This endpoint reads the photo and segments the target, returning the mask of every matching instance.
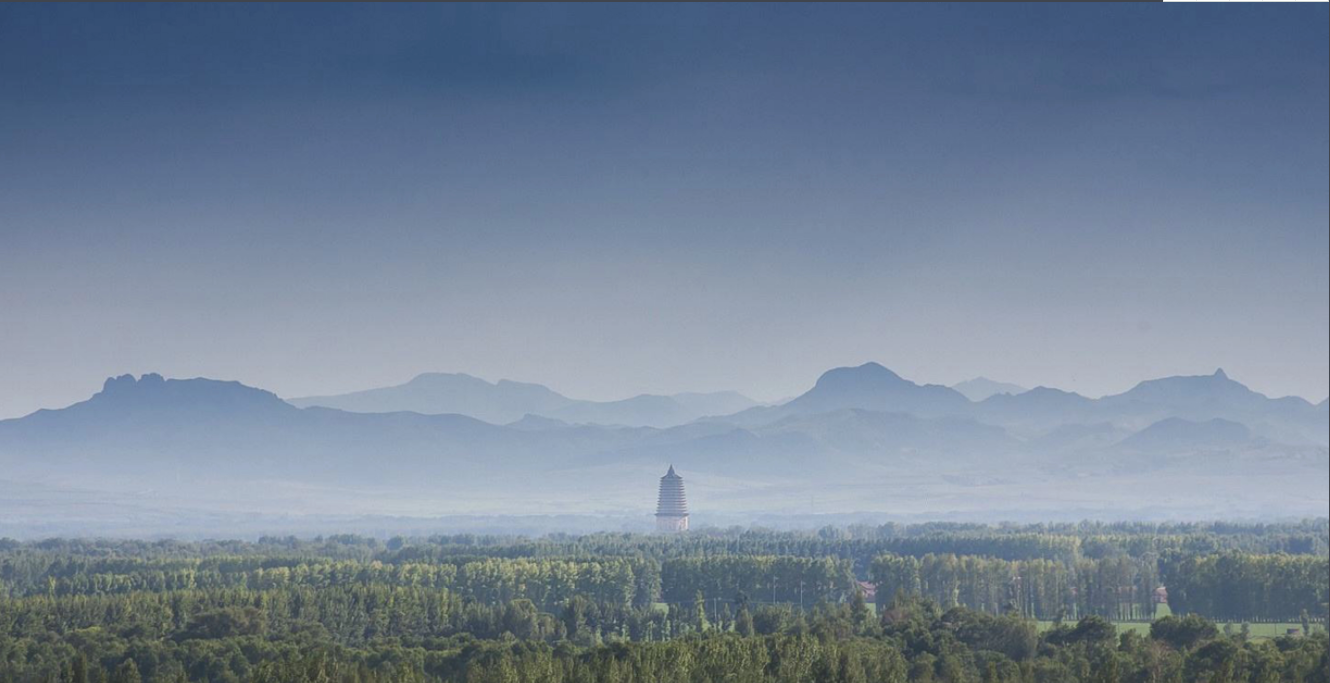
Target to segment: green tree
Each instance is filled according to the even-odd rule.
[[[694,626],[700,632],[708,630],[710,627],[707,617],[705,606],[705,599],[702,591],[697,591],[693,604],[694,620]]]
[[[117,667],[111,678],[110,683],[144,683],[138,667],[133,659],[127,659]]]
[[[1185,649],[1193,647],[1200,643],[1213,639],[1218,636],[1218,630],[1214,624],[1196,615],[1188,615],[1183,617],[1171,616],[1165,617],[1152,623],[1150,633],[1152,639],[1166,643],[1177,649]]]
[[[753,618],[746,605],[741,605],[735,619],[735,630],[740,636],[749,637],[755,634],[755,630]]]

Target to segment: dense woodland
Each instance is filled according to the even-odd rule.
[[[1278,525],[1062,525],[1056,526],[892,525],[799,532],[704,530],[677,536],[622,534],[538,538],[463,536],[381,540],[367,537],[269,538],[251,542],[0,540],[0,682],[353,681],[1104,681],[1328,681],[1325,624],[1330,578],[1327,520]],[[1174,616],[1153,622],[1148,635],[1116,630],[1110,620],[1151,620],[1154,590],[1166,584]],[[1263,640],[1212,621],[1301,623],[1302,634]],[[877,605],[866,604],[860,581],[876,587]]]

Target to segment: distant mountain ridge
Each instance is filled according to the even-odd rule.
[[[1245,424],[1256,433],[1279,441],[1328,445],[1326,401],[1316,405],[1296,397],[1271,399],[1229,378],[1221,369],[1210,375],[1167,377],[1142,381],[1126,392],[1095,399],[1048,387],[1029,389],[979,378],[956,385],[972,393],[970,398],[956,388],[911,382],[877,362],[833,369],[822,374],[811,389],[781,404],[764,406],[736,392],[642,395],[617,401],[586,401],[569,398],[543,385],[505,380],[492,383],[463,373],[424,373],[401,385],[332,396],[288,399],[297,407],[319,406],[364,413],[409,412],[465,415],[497,425],[514,423],[530,415],[572,424],[668,428],[704,419],[753,428],[793,415],[807,415],[850,409],[906,414],[918,417],[965,417],[1004,427],[1030,438],[1068,424],[1113,424],[1133,432],[1170,417],[1199,421],[1222,419]]]
[[[1169,418],[1179,418],[1196,422],[1204,422],[1216,419],[1243,424],[1257,434],[1288,443],[1310,443],[1325,445],[1330,442],[1329,427],[1324,413],[1304,399],[1297,397],[1270,398],[1232,379],[1221,369],[1217,369],[1212,375],[1178,376],[1143,381],[1124,393],[1099,399],[1097,405],[1104,413],[1122,417],[1124,421],[1157,421]]]
[[[424,373],[403,384],[337,395],[294,398],[287,401],[297,407],[319,406],[364,413],[381,413],[405,411],[427,414],[462,414],[494,424],[509,424],[529,415],[550,418],[566,422],[612,425],[665,427],[683,424],[707,415],[733,413],[755,405],[755,401],[732,391],[709,393],[684,393],[673,395],[641,395],[622,400],[601,402],[572,399],[542,385],[504,380],[493,383],[464,373]]]
[[[494,383],[463,373],[422,373],[403,384],[336,395],[293,398],[286,401],[297,407],[319,406],[364,413],[382,413],[404,411],[426,414],[463,414],[494,424],[512,422],[528,414],[541,415],[572,405],[574,401],[542,385],[502,380]]]
[[[1252,438],[1250,430],[1242,424],[1217,418],[1201,422],[1192,421],[1174,417],[1159,421],[1118,443],[1119,448],[1151,448],[1166,447],[1174,449],[1181,447],[1195,448],[1236,447],[1244,444]]]
[[[1327,410],[1300,399],[1269,399],[1223,374],[1148,380],[1119,395],[1095,399],[1044,387],[973,402],[952,388],[911,382],[877,363],[828,370],[808,391],[780,405],[748,407],[730,414],[695,416],[746,404],[743,397],[720,394],[649,396],[603,403],[573,401],[540,385],[482,380],[464,375],[428,375],[393,390],[346,398],[385,408],[392,399],[414,407],[487,412],[495,422],[454,412],[429,415],[417,410],[358,412],[314,405],[302,408],[262,389],[211,379],[167,379],[155,374],[113,377],[88,401],[0,422],[0,469],[10,481],[129,495],[144,491],[169,492],[187,503],[219,506],[268,505],[291,511],[269,493],[274,487],[318,510],[340,511],[350,501],[377,511],[407,498],[488,511],[529,510],[537,502],[561,511],[578,505],[604,510],[649,499],[659,466],[672,462],[700,485],[709,505],[785,510],[810,494],[842,509],[896,509],[900,506],[1033,505],[1034,500],[1080,495],[1159,506],[1158,482],[1168,481],[1167,502],[1196,512],[1177,495],[1209,495],[1220,486],[1226,503],[1248,497],[1251,509],[1303,514],[1324,504],[1327,469]],[[1255,475],[1280,484],[1255,490],[1247,484]],[[629,425],[642,419],[683,422],[661,426]],[[526,406],[540,408],[505,421],[497,421]],[[1094,477],[1112,477],[1110,489]]]
[[[1032,434],[1053,429],[1067,423],[1110,423],[1135,431],[1170,417],[1196,422],[1220,419],[1243,424],[1260,435],[1288,443],[1326,445],[1330,442],[1330,430],[1325,411],[1298,397],[1269,398],[1228,377],[1220,368],[1210,375],[1176,376],[1142,381],[1126,392],[1094,399],[1070,392],[1039,387],[1018,395],[995,395],[977,404],[975,414],[979,419]]]
[[[1176,376],[1142,381],[1125,393],[1102,398],[1101,403],[1117,405],[1142,404],[1165,405],[1175,407],[1234,407],[1263,409],[1269,401],[1286,399],[1270,399],[1229,378],[1222,368],[1209,375],[1187,376]],[[1294,398],[1295,402],[1307,402]]]
[[[1018,385],[994,381],[984,377],[978,377],[953,385],[951,388],[966,396],[970,401],[977,402],[982,401],[992,396],[1002,394],[1015,395],[1023,393],[1029,389]]]
[[[95,429],[103,425],[128,423],[137,424],[154,420],[215,420],[224,416],[262,416],[267,417],[293,415],[297,410],[271,392],[246,386],[238,382],[200,378],[186,379],[165,379],[157,373],[149,373],[136,380],[131,374],[106,379],[101,391],[86,400],[61,409],[41,409],[23,418],[0,421],[0,425],[23,425],[29,428],[58,423],[66,431],[76,426],[86,429]]]
[[[792,415],[805,415],[852,409],[908,414],[919,417],[931,417],[969,414],[971,403],[962,393],[941,385],[921,385],[905,379],[878,363],[870,362],[859,366],[835,368],[824,372],[811,389],[786,403],[774,406],[758,406],[733,415],[716,418],[746,425],[764,424]]]

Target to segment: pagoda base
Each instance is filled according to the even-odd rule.
[[[689,520],[688,516],[656,516],[656,529],[658,532],[675,533],[687,531],[689,527]]]

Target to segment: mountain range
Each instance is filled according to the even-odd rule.
[[[668,427],[683,424],[705,416],[729,414],[757,405],[755,401],[733,391],[709,393],[683,393],[671,395],[645,394],[622,400],[603,402],[572,399],[541,385],[504,380],[493,383],[464,373],[424,373],[403,384],[338,395],[294,398],[288,401],[299,407],[319,406],[364,413],[381,413],[407,411],[425,414],[463,414],[496,424],[506,424],[534,415],[570,422],[610,425]]]
[[[828,370],[805,393],[778,405],[763,406],[735,393],[646,396],[611,402],[576,401],[539,384],[492,382],[461,374],[425,374],[403,385],[331,397],[284,400],[265,390],[212,379],[167,379],[154,374],[110,378],[89,400],[0,423],[0,491],[61,491],[62,496],[138,501],[194,513],[314,515],[350,512],[405,515],[554,513],[649,510],[654,479],[672,462],[690,483],[690,498],[714,512],[797,512],[814,509],[912,514],[1023,510],[1034,516],[1101,506],[1107,516],[1325,515],[1329,425],[1325,403],[1262,396],[1223,374],[1147,380],[1121,394],[1095,399],[1044,387],[971,400],[955,388],[913,382],[876,363]],[[0,520],[46,519],[51,511],[28,497],[0,494]]]

